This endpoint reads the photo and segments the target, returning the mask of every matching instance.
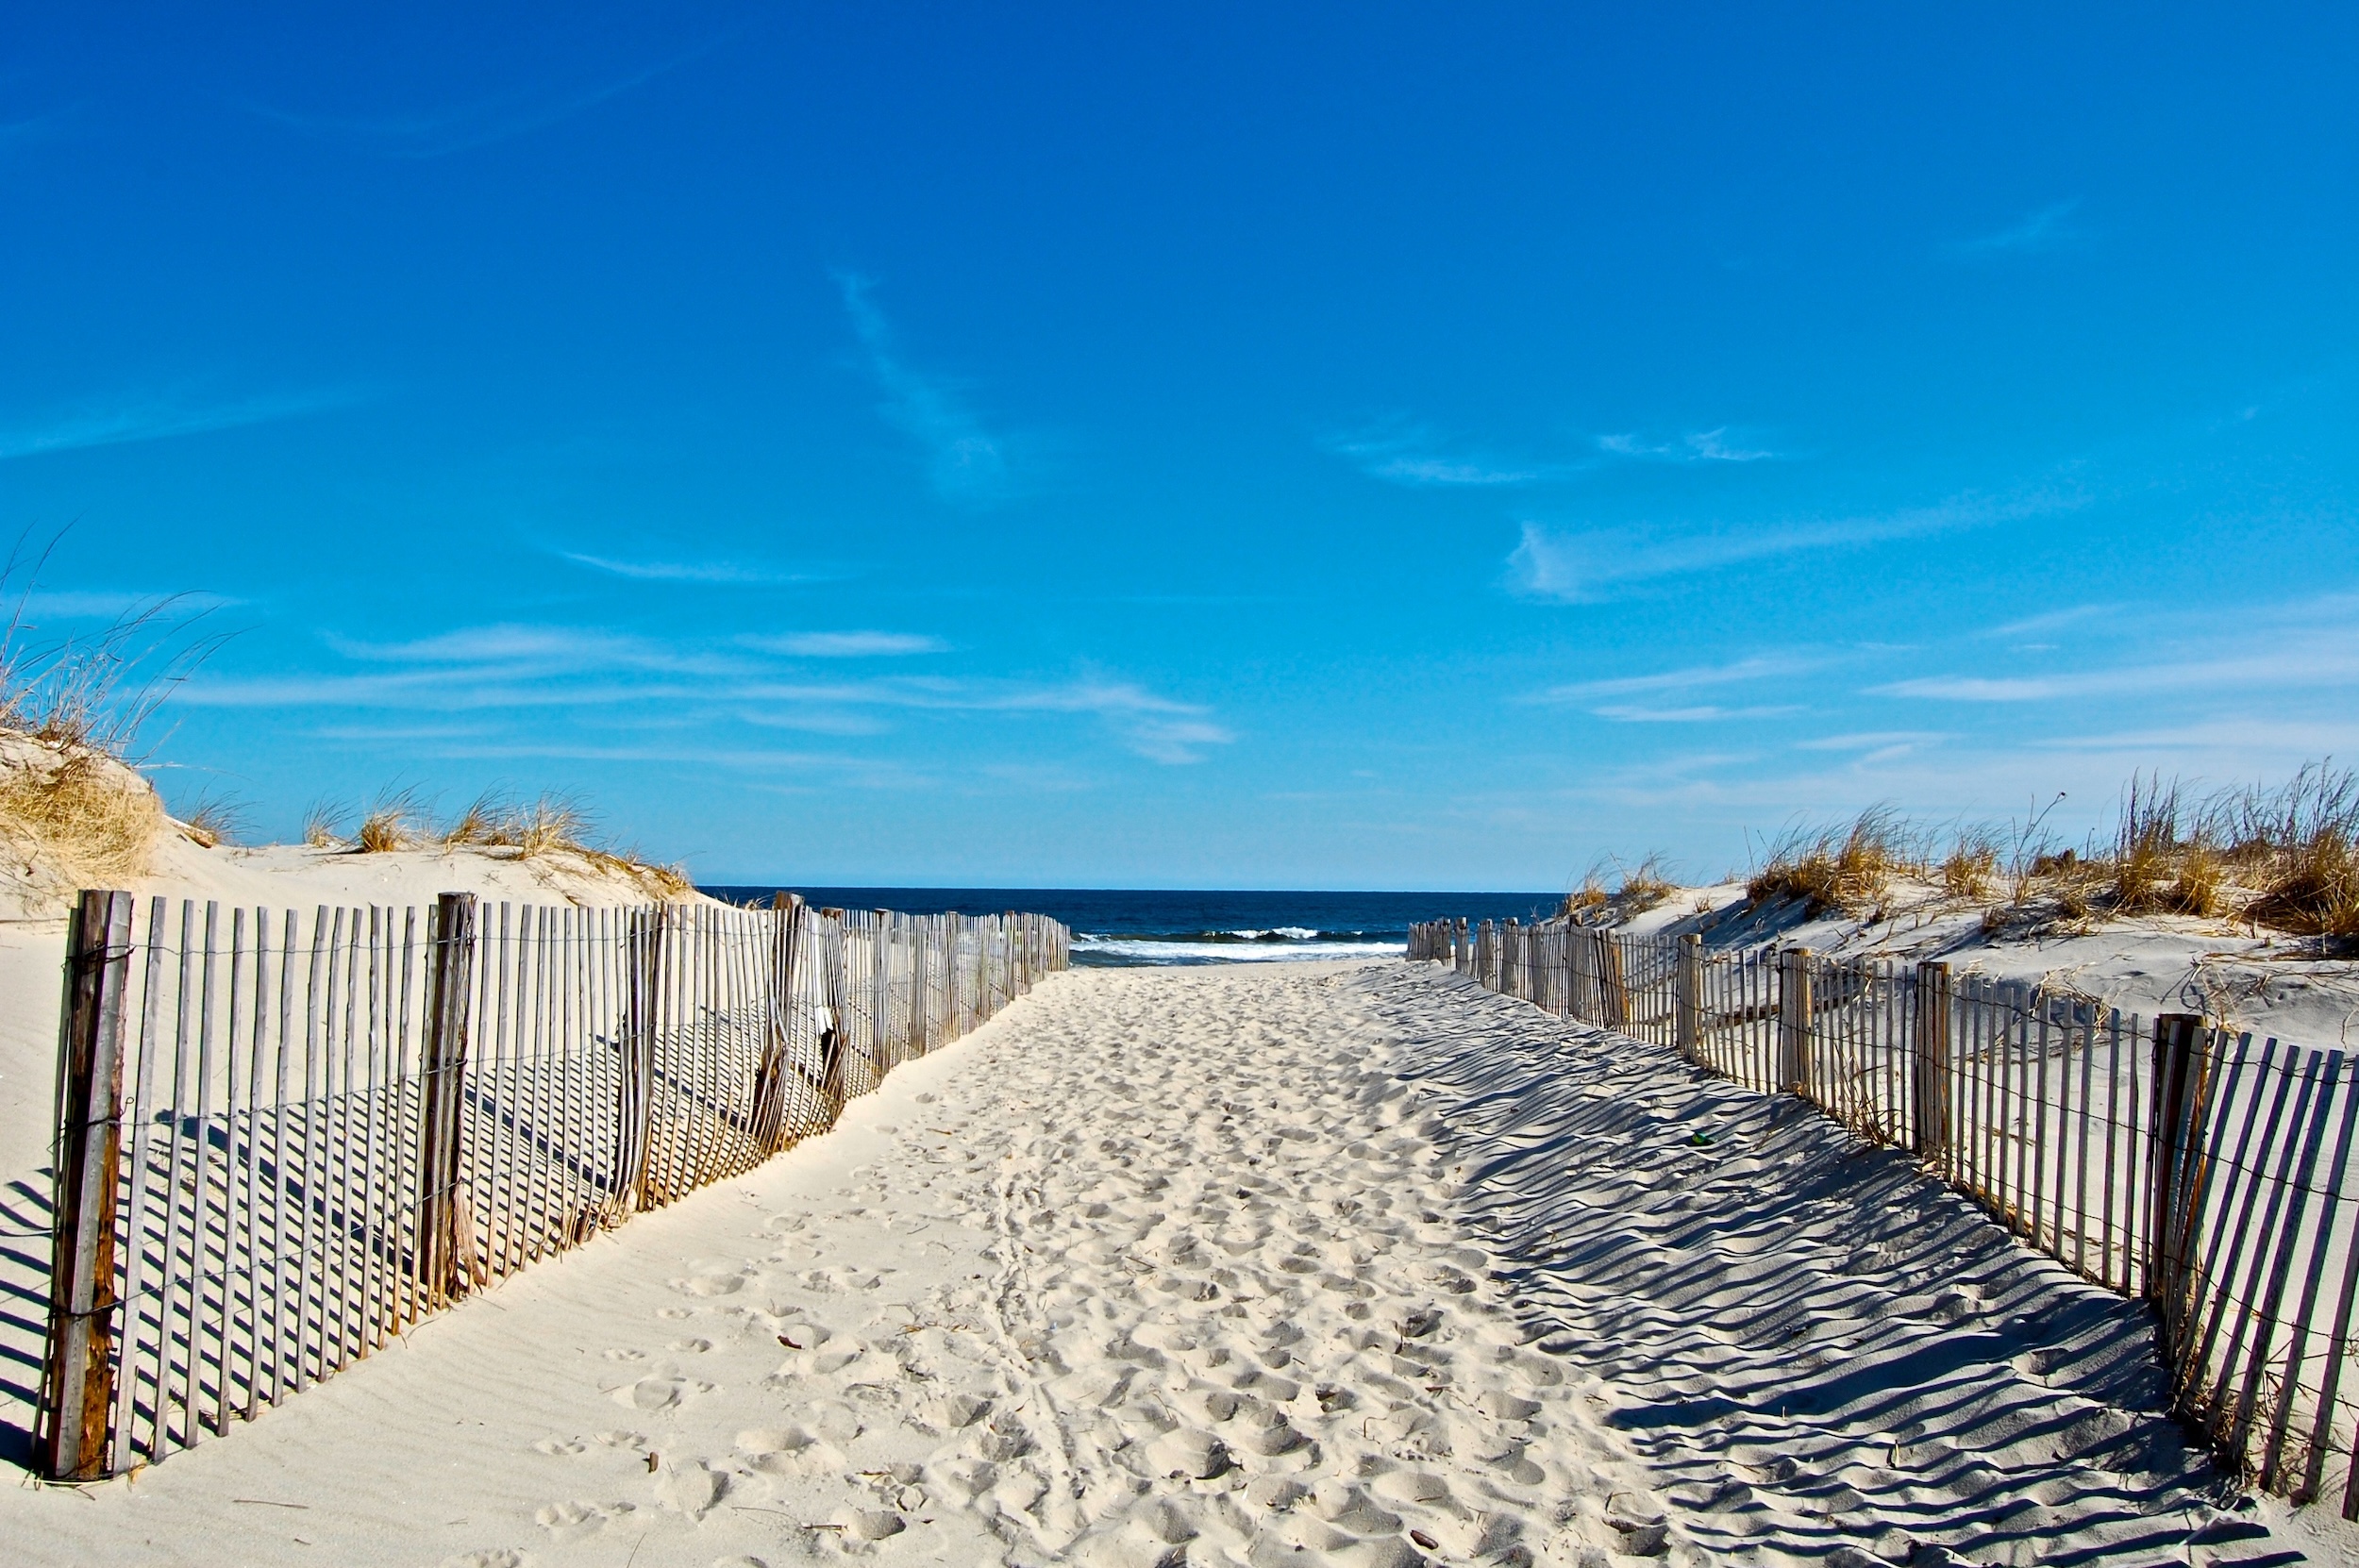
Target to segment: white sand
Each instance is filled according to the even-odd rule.
[[[1568,1026],[1417,965],[1080,972],[1057,977],[966,1042],[901,1070],[833,1134],[531,1272],[259,1421],[130,1479],[75,1492],[11,1488],[0,1514],[16,1562],[744,1564],[856,1555],[883,1561],[1176,1563],[1948,1560],[1934,1542],[1977,1561],[2295,1561],[2284,1536],[2203,1500],[2203,1475],[2157,1414],[2137,1314],[2023,1253],[1888,1155],[1849,1159],[1838,1131],[1788,1107],[1694,1076],[1660,1052]]]

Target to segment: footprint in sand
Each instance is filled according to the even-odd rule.
[[[639,1379],[612,1392],[612,1398],[627,1407],[647,1411],[669,1409],[694,1396],[713,1392],[716,1385],[682,1376],[675,1372],[659,1374]]]
[[[582,1455],[588,1451],[588,1445],[578,1439],[551,1437],[537,1442],[532,1445],[536,1451],[551,1456],[571,1457]]]
[[[766,1475],[798,1476],[840,1473],[849,1461],[840,1448],[801,1426],[742,1430],[735,1439],[738,1450],[748,1457],[750,1467]]]
[[[717,1505],[728,1487],[728,1476],[693,1460],[687,1465],[676,1468],[667,1464],[659,1475],[655,1489],[657,1499],[665,1509],[684,1515],[693,1522],[699,1521]]]
[[[436,1568],[531,1568],[534,1560],[527,1553],[509,1548],[495,1548],[468,1552],[445,1558]]]
[[[583,1501],[548,1503],[535,1511],[534,1520],[560,1544],[585,1539],[604,1529],[609,1523],[635,1512],[633,1505],[627,1503],[601,1503]]]
[[[952,1393],[928,1401],[921,1413],[930,1426],[943,1430],[962,1429],[972,1426],[992,1411],[994,1401],[991,1397],[965,1393]]]

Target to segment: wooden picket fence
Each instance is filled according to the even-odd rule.
[[[895,1065],[965,1034],[1069,959],[1069,932],[1038,914],[971,917],[813,909],[783,894],[770,909],[678,904],[608,909],[490,905],[451,893],[429,909],[251,909],[92,891],[81,895],[70,923],[59,1081],[51,1309],[36,1437],[37,1468],[53,1479],[94,1479],[197,1443],[350,1364],[456,1299],[822,1131]]]
[[[2353,1312],[2359,1279],[2358,1063],[2349,1054],[2262,1039],[2189,1015],[2136,1016],[2081,996],[1953,971],[1946,963],[1829,958],[1801,947],[1707,950],[1698,936],[1633,936],[1557,920],[1531,924],[1437,920],[1411,928],[1409,959],[1446,963],[1492,991],[1674,1049],[1690,1062],[1761,1092],[1798,1093],[1864,1139],[1908,1149],[2024,1241],[2094,1283],[2150,1303],[2180,1414],[2233,1475],[2300,1502],[2334,1497],[2344,1518],[2359,1518],[2359,1404],[2345,1384],[2354,1366]]]

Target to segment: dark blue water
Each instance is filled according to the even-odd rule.
[[[994,889],[710,887],[704,892],[733,902],[766,902],[775,891],[795,891],[814,906],[976,914],[1021,910],[1048,914],[1075,932],[1074,959],[1078,965],[1152,965],[1400,955],[1411,922],[1448,916],[1531,919],[1554,909],[1561,897],[1538,892],[1351,892]]]

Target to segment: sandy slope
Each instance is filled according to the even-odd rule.
[[[2337,947],[2231,920],[2150,914],[2069,920],[2025,911],[1985,928],[1986,902],[1949,898],[1929,884],[1901,878],[1876,910],[1857,917],[1828,909],[1814,913],[1789,898],[1754,906],[1740,882],[1678,890],[1640,910],[1608,912],[1611,925],[1637,934],[1698,932],[1713,950],[1768,944],[1805,944],[1825,955],[1945,960],[1956,971],[2040,984],[2055,992],[2086,995],[2135,1013],[2196,1011],[2256,1033],[2334,1049],[2359,1040],[2359,966]]]
[[[900,1071],[835,1133],[523,1276],[259,1422],[137,1476],[83,1492],[8,1490],[0,1521],[21,1562],[775,1564],[844,1555],[948,1563],[1292,1563],[1948,1560],[1934,1541],[1982,1561],[2292,1561],[2260,1524],[2213,1511],[2139,1376],[2135,1315],[2037,1265],[1887,1159],[1846,1160],[1838,1136],[1420,967],[1394,964],[1079,973],[1057,977],[966,1042]],[[1716,1155],[1665,1158],[1707,1116]],[[1893,1237],[1934,1238],[1920,1258]]]

